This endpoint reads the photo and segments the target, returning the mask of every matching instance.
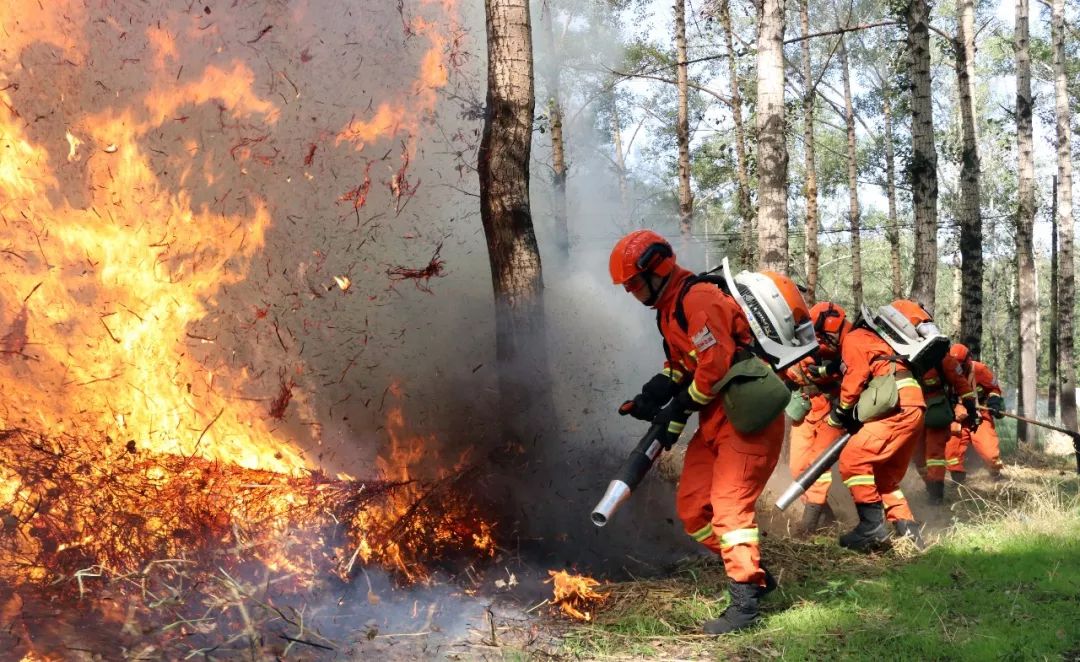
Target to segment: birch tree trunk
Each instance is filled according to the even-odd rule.
[[[890,248],[890,265],[892,294],[895,300],[903,297],[903,280],[900,260],[901,250],[899,225],[896,206],[895,160],[893,123],[891,99],[892,90],[887,81],[882,80],[882,92],[885,138],[885,148],[888,218],[887,238]]]
[[[803,39],[800,44],[802,74],[805,90],[803,101],[803,125],[805,157],[805,184],[804,193],[806,201],[805,233],[806,251],[807,298],[810,305],[815,302],[820,258],[818,242],[819,219],[818,214],[818,197],[814,132],[814,115],[815,99],[813,87],[809,32],[809,0],[800,0],[800,26]]]
[[[785,273],[788,269],[787,194],[787,178],[788,156],[786,145],[784,110],[785,75],[783,47],[785,0],[756,0],[758,17],[757,93],[758,167],[758,202],[757,219],[759,268]]]
[[[854,111],[852,103],[849,60],[845,37],[841,35],[839,39],[839,55],[841,67],[845,109],[845,120],[847,132],[847,148],[849,196],[849,229],[851,241],[852,285],[852,297],[855,310],[860,310],[863,301],[860,222],[860,209],[858,195],[857,160]]]
[[[569,242],[566,189],[567,179],[567,168],[563,130],[563,114],[560,99],[560,74],[561,60],[554,42],[550,2],[544,1],[541,11],[541,20],[545,43],[550,60],[547,64],[546,81],[552,150],[553,211],[556,243],[559,253],[565,257],[569,257]]]
[[[719,4],[719,20],[723,30],[727,57],[732,114],[735,131],[735,143],[737,166],[737,189],[736,206],[741,225],[742,261],[745,268],[752,269],[755,262],[756,239],[755,218],[751,205],[744,119],[742,113],[742,103],[732,25],[731,21],[729,0],[721,0]]]
[[[960,180],[960,247],[962,275],[959,338],[975,355],[980,355],[982,331],[982,314],[983,302],[982,225],[980,205],[980,165],[978,153],[973,97],[975,53],[974,32],[974,0],[957,0],[958,32],[955,43],[955,66],[958,84],[963,146],[962,150]]]
[[[685,0],[675,0],[674,6],[675,24],[676,77],[678,101],[676,132],[678,152],[679,206],[680,234],[684,239],[689,238],[692,232],[693,199],[690,183],[689,121],[688,106],[688,73],[685,14]]]
[[[1036,208],[1034,181],[1031,73],[1028,18],[1028,0],[1016,0],[1016,14],[1014,44],[1016,59],[1017,94],[1016,100],[1017,135],[1019,159],[1018,168],[1018,189],[1019,201],[1016,222],[1016,238],[1019,322],[1018,334],[1019,362],[1019,397],[1018,410],[1021,415],[1035,416],[1037,365],[1036,319],[1037,315],[1037,301],[1034,289],[1033,225]],[[1019,442],[1033,441],[1035,432],[1018,421],[1017,433]]]
[[[1059,279],[1059,369],[1062,399],[1061,415],[1064,426],[1073,430],[1077,430],[1076,387],[1076,372],[1074,362],[1074,322],[1075,280],[1073,259],[1074,223],[1072,208],[1072,178],[1070,112],[1065,65],[1064,41],[1065,35],[1064,0],[1052,0],[1051,34],[1053,67],[1055,84],[1055,106],[1058,167],[1057,180],[1058,184],[1057,199],[1058,231],[1060,235]]]
[[[529,163],[534,111],[533,64],[529,0],[486,0],[488,71],[485,121],[478,157],[481,218],[487,243],[495,301],[496,353],[500,369],[500,395],[504,412],[524,412],[529,402],[543,401],[544,393],[536,391],[536,384],[547,384],[544,348],[541,265],[530,209],[529,190]],[[519,440],[525,438],[529,416],[507,415],[501,418],[506,432]]]
[[[937,200],[938,196],[937,161],[934,134],[930,63],[929,26],[929,8],[927,0],[910,0],[905,9],[905,17],[908,33],[908,50],[911,61],[910,65],[912,125],[912,155],[909,169],[915,220],[915,238],[911,297],[933,314],[936,302],[937,250]]]

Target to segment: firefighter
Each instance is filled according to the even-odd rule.
[[[963,424],[977,417],[975,389],[958,361],[947,353],[940,362],[917,376],[923,391],[926,407],[923,433],[920,437],[913,458],[913,462],[926,487],[929,504],[940,505],[944,503],[944,482],[946,470],[946,447],[951,435],[953,421]],[[933,319],[920,305],[907,300],[896,300],[891,305],[900,312],[916,327],[923,324],[933,324]]]
[[[829,433],[827,418],[839,393],[840,373],[839,345],[842,338],[851,327],[843,307],[829,302],[818,302],[809,311],[819,345],[817,357],[807,357],[788,370],[785,376],[795,387],[788,413],[792,421],[789,451],[789,467],[794,477],[799,476],[827,447],[833,435]],[[818,531],[823,524],[835,519],[827,498],[832,481],[832,471],[826,471],[802,496],[804,507],[799,532],[804,535]]]
[[[1000,386],[995,375],[985,364],[974,359],[969,349],[964,344],[956,343],[950,349],[950,356],[959,363],[965,376],[972,381],[979,404],[988,408],[972,416],[973,425],[954,427],[946,449],[946,464],[952,480],[962,484],[966,478],[964,457],[969,446],[973,446],[986,465],[992,480],[1001,480],[1003,466],[1000,460],[999,440],[995,426],[995,419],[1001,419],[1004,403]]]
[[[844,368],[839,400],[830,413],[828,422],[835,430],[830,443],[845,429],[852,435],[839,458],[840,475],[852,494],[859,518],[858,526],[838,539],[840,546],[859,551],[870,551],[887,545],[890,538],[884,522],[890,521],[899,537],[909,537],[921,548],[922,541],[918,526],[900,487],[923,427],[925,404],[922,391],[910,368],[908,361],[867,324],[859,324],[841,338],[840,353]],[[903,317],[893,303],[891,312],[897,317]],[[891,393],[895,400],[882,396]]]
[[[758,599],[775,588],[776,582],[761,564],[755,505],[778,461],[784,433],[783,411],[791,394],[772,368],[752,352],[756,337],[740,301],[754,297],[762,317],[755,322],[764,332],[783,327],[773,340],[793,342],[792,321],[808,322],[808,311],[796,286],[779,274],[740,274],[739,299],[677,265],[670,243],[652,230],[638,230],[623,237],[611,252],[609,268],[612,280],[655,311],[667,358],[661,372],[643,386],[640,393],[619,408],[620,413],[667,426],[662,443],[669,449],[678,439],[691,413],[699,411],[699,426],[688,445],[676,495],[676,508],[686,533],[722,558],[729,580],[730,604],[720,617],[703,624],[706,634],[719,634],[747,628],[758,619]]]

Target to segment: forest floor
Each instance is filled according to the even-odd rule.
[[[779,589],[763,600],[761,625],[745,633],[718,637],[699,634],[702,621],[718,616],[726,606],[726,578],[719,560],[692,560],[677,565],[663,578],[605,585],[609,598],[590,623],[550,622],[541,638],[534,631],[528,644],[487,651],[483,656],[496,659],[675,660],[734,659],[904,659],[937,660],[1042,659],[1080,660],[1080,483],[1071,457],[1052,457],[1035,450],[1019,452],[1003,438],[1008,480],[993,483],[981,468],[964,486],[949,485],[943,510],[926,519],[945,523],[928,532],[930,547],[921,553],[905,542],[886,552],[866,556],[838,548],[835,538],[841,527],[808,540],[771,536],[764,541],[762,554],[780,581]]]

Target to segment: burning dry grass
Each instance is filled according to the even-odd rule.
[[[553,597],[550,604],[558,607],[561,612],[573,619],[581,621],[592,621],[592,614],[604,604],[608,597],[608,593],[602,593],[594,590],[602,584],[597,580],[591,577],[580,575],[575,575],[563,570],[557,571],[549,571],[550,581],[553,585]]]
[[[247,469],[201,458],[148,453],[116,442],[89,444],[73,438],[48,438],[22,430],[0,431],[0,519],[5,533],[0,541],[0,581],[16,593],[3,608],[4,615],[33,613],[33,605],[48,597],[81,612],[80,618],[117,625],[121,632],[155,631],[159,636],[148,643],[159,648],[178,637],[190,648],[250,646],[262,622],[272,621],[292,632],[281,636],[304,639],[303,614],[289,612],[270,596],[294,595],[354,578],[365,564],[386,568],[405,584],[426,579],[439,564],[464,557],[474,559],[494,553],[491,529],[466,483],[475,477],[467,470],[437,482],[336,480],[316,471],[299,476]],[[378,601],[369,584],[369,601]]]

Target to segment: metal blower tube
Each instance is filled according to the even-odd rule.
[[[663,426],[654,423],[632,451],[615,478],[609,485],[603,497],[591,513],[591,521],[598,527],[603,527],[618,507],[628,499],[650,469],[663,448],[658,438],[663,431]]]
[[[846,433],[841,436],[816,459],[807,469],[802,472],[776,502],[776,507],[782,512],[810,488],[822,474],[830,470],[851,437],[851,433]]]

